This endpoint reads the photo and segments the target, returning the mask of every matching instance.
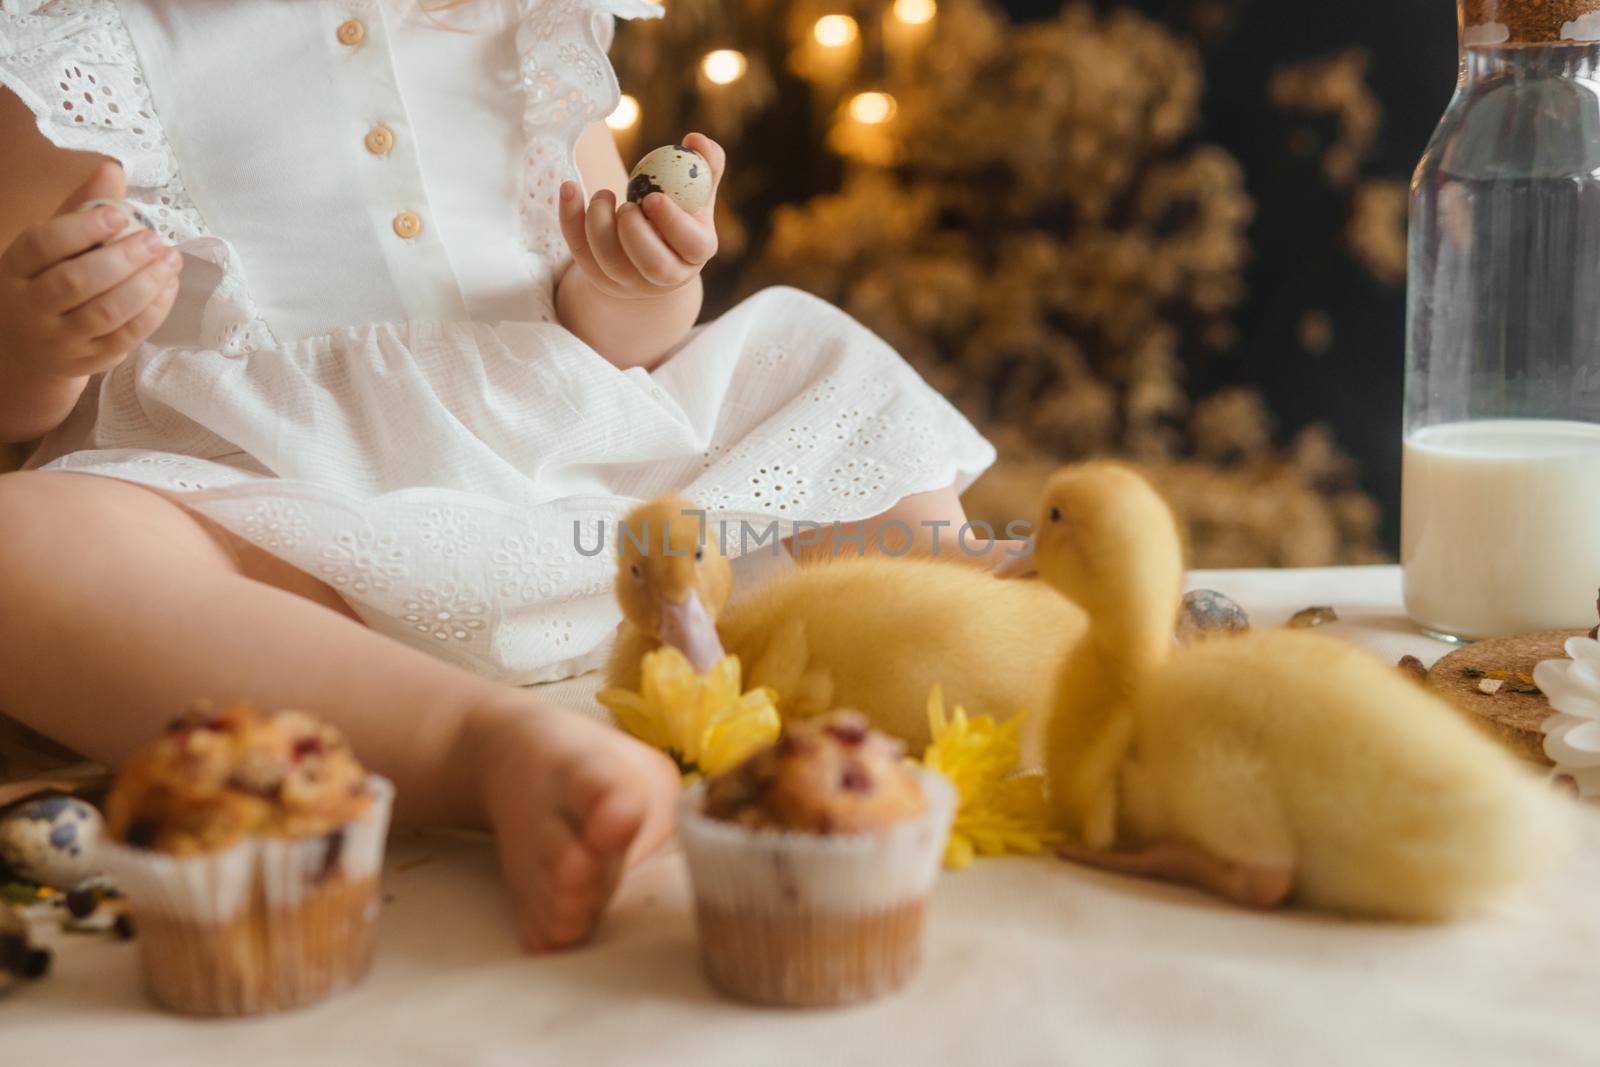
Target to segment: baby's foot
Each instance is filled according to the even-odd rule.
[[[658,847],[671,831],[679,776],[669,759],[616,730],[561,708],[542,706],[492,713],[481,741],[482,788],[486,813],[497,837],[503,873],[514,898],[522,940],[530,952],[570,947],[588,938],[628,865]]]

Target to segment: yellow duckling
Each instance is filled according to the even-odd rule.
[[[1053,690],[1048,664],[1059,662],[1084,630],[1083,613],[1039,583],[1003,581],[978,568],[947,560],[850,556],[793,569],[730,605],[733,580],[729,561],[719,553],[715,529],[703,531],[701,516],[685,499],[666,498],[641,505],[628,516],[620,535],[616,593],[626,620],[611,660],[608,682],[617,688],[638,689],[641,655],[665,643],[678,647],[699,670],[707,670],[727,652],[738,656],[745,670],[744,685],[775,689],[783,716],[803,718],[839,707],[859,708],[882,730],[905,741],[913,752],[921,752],[930,739],[926,701],[932,686],[941,684],[947,701],[1002,720],[1028,709],[1035,736],[1023,738],[1024,761],[1039,766],[1043,718]]]
[[[1150,483],[1129,468],[1099,461],[1063,470],[1047,486],[1036,534],[1036,566],[1043,580],[1086,610],[1090,631],[1063,662],[1046,743],[1053,818],[1072,843],[1063,854],[1103,868],[1188,882],[1244,905],[1269,908],[1288,900],[1349,913],[1419,920],[1444,919],[1471,911],[1544,868],[1560,852],[1568,830],[1566,805],[1448,707],[1391,667],[1334,638],[1297,631],[1245,635],[1178,650],[1170,632],[1183,574],[1178,526]]]

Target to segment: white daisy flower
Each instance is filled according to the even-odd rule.
[[[1569,658],[1543,661],[1534,670],[1534,681],[1557,712],[1543,722],[1545,754],[1555,763],[1554,775],[1569,777],[1574,781],[1581,797],[1600,796],[1600,641],[1585,637],[1573,637],[1564,646]]]

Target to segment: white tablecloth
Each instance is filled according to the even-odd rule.
[[[463,836],[402,836],[391,846],[379,963],[363,986],[309,1011],[243,1022],[200,1022],[163,1014],[142,1000],[133,946],[77,937],[63,940],[52,977],[0,1002],[0,1064],[112,1063],[657,1064],[1043,1064],[1577,1064],[1600,1060],[1600,814],[1583,816],[1584,847],[1561,875],[1478,920],[1442,928],[1373,924],[1292,912],[1264,916],[1233,910],[1187,890],[1104,875],[1043,857],[987,860],[943,878],[936,893],[926,970],[908,991],[881,1002],[845,1011],[805,1013],[748,1009],[716,998],[700,979],[680,857],[663,854],[632,875],[596,943],[570,954],[539,958],[518,954],[487,842]],[[1332,603],[1343,618],[1333,629],[1393,660],[1409,651],[1431,661],[1444,647],[1417,635],[1400,613],[1397,570],[1363,569],[1195,574],[1192,582],[1235,596],[1264,628],[1313,603]],[[588,683],[568,683],[556,692],[580,700]]]

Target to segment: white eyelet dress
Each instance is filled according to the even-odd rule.
[[[680,490],[718,517],[776,523],[850,521],[882,513],[908,494],[968,483],[993,461],[992,447],[884,343],[838,310],[796,290],[767,290],[697,330],[655,372],[618,370],[555,321],[554,287],[568,264],[554,206],[580,131],[613,109],[619,91],[606,54],[615,17],[657,17],[662,9],[646,0],[485,0],[429,16],[412,0],[0,0],[0,82],[34,110],[40,131],[56,144],[120,160],[134,198],[187,259],[179,302],[163,329],[121,365],[93,381],[70,418],[45,441],[29,466],[103,475],[151,486],[332,586],[372,628],[491,677],[522,684],[568,676],[597,661],[619,618],[610,590],[615,540],[596,553],[599,534],[643,497]]]

